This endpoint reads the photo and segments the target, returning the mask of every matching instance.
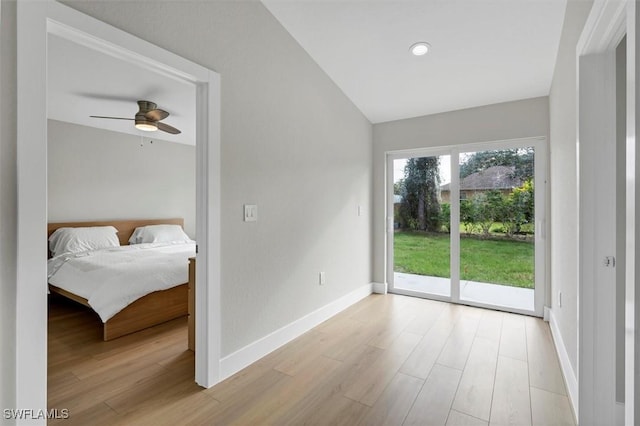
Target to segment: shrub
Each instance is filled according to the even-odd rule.
[[[460,200],[460,222],[464,224],[465,231],[468,235],[472,234],[476,227],[476,208],[474,204],[469,200]]]
[[[451,231],[451,223],[450,204],[448,203],[442,203],[440,207],[441,207],[440,214],[440,221],[443,229],[448,233]]]

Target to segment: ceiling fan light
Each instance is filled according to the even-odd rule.
[[[151,131],[157,131],[157,124],[152,122],[145,121],[143,122],[136,122],[135,127],[139,130],[150,132]]]

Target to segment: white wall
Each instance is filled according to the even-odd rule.
[[[2,0],[0,4],[0,396],[0,408],[15,407],[15,345],[16,255],[16,182],[16,73],[16,6],[14,1]]]
[[[182,217],[185,221],[185,232],[195,239],[195,146],[169,142],[145,136],[143,140],[136,136],[53,120],[48,121],[48,221],[54,222],[120,219],[144,219]]]
[[[182,1],[144,2],[91,2],[79,1],[66,4],[213,70],[221,74],[222,162],[222,356],[227,355],[329,303],[371,281],[371,124],[366,119],[266,9],[257,1],[227,2],[186,2]],[[258,222],[242,222],[244,203],[258,205]],[[327,285],[318,286],[319,271],[326,271]],[[357,216],[357,204],[365,206],[364,216]]]
[[[385,235],[385,152],[391,151],[429,147],[439,147],[469,143],[485,142],[542,136],[547,137],[549,132],[548,97],[530,99],[497,104],[378,124],[374,124],[374,149],[373,153],[374,181],[374,265],[373,276],[375,282],[387,282],[384,275]]]
[[[576,108],[576,45],[593,2],[581,0],[577,1],[568,1],[555,70],[549,98],[550,122],[550,148],[551,244],[551,265],[552,309],[575,376],[577,372],[577,346],[578,326],[577,322],[578,262],[578,239],[577,220],[578,216],[577,195],[577,172],[576,131],[577,127]],[[562,307],[558,302],[558,295],[562,291]]]

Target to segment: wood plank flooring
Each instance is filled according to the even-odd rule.
[[[395,295],[372,295],[212,388],[205,390],[196,385],[193,378],[194,356],[187,348],[187,323],[184,317],[107,343],[102,341],[99,320],[90,310],[55,297],[50,301],[49,322],[49,408],[69,409],[70,419],[49,422],[69,425],[405,425],[575,425],[548,325],[539,319],[458,305]]]

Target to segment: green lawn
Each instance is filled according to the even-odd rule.
[[[534,244],[530,242],[502,240],[484,240],[461,237],[461,279],[529,288],[534,288]],[[448,234],[430,234],[403,231],[395,233],[394,246],[395,271],[439,277],[450,277],[450,243]]]

